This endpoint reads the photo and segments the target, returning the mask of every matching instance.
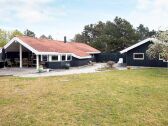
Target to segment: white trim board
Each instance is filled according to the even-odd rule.
[[[144,60],[144,55],[144,53],[133,53],[133,60]],[[141,58],[136,58],[135,55],[142,55],[143,57]]]
[[[100,52],[86,52],[89,54],[98,54],[102,52]]]
[[[4,49],[7,49],[12,43],[17,42],[21,44],[21,45],[25,47],[31,51],[36,54],[39,54],[39,52],[24,42],[18,38],[16,37],[15,37],[7,43],[4,47]]]
[[[162,56],[159,54],[159,60],[164,62],[168,62],[168,59],[167,61],[160,57]]]
[[[154,42],[159,41],[157,39],[153,38],[150,38],[146,39],[135,44],[119,52],[122,54],[128,52],[128,51],[137,47],[150,41]]]
[[[51,52],[39,52],[41,56],[42,55],[71,55],[76,58],[81,59],[91,58],[91,56],[87,56],[83,57],[78,56],[73,53],[65,53]]]
[[[20,43],[20,44],[28,49],[34,53],[34,54],[39,55],[53,55],[64,54],[71,55],[76,58],[78,59],[82,59],[91,58],[91,56],[83,56],[85,57],[78,56],[73,53],[66,53],[52,52],[40,52],[34,49],[34,48],[27,44],[17,37],[15,37],[7,43],[4,47],[4,49],[7,49],[12,43],[16,42]],[[0,49],[0,54],[2,51],[2,49]],[[93,53],[95,53],[94,51]]]

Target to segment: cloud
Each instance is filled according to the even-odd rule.
[[[63,6],[56,7],[52,6],[51,5],[56,2],[53,0],[1,0],[0,3],[0,16],[3,21],[7,21],[9,22],[17,19],[18,21],[20,20],[24,22],[31,23],[36,23],[48,20],[51,20],[57,18],[57,17],[66,15],[66,12]]]
[[[139,24],[143,24],[151,29],[159,30],[160,26],[164,27],[168,27],[168,10],[167,6],[168,4],[168,0],[103,0],[105,1],[99,0],[71,0],[73,1],[67,0],[0,0],[0,27],[6,29],[11,30],[16,28],[22,31],[29,29],[35,32],[38,36],[42,34],[47,34],[45,35],[51,34],[57,38],[62,39],[65,34],[69,38],[73,38],[74,34],[78,33],[82,31],[84,25],[91,23],[94,23],[100,20],[104,21],[109,20],[113,20],[114,16],[119,16],[125,18],[131,22],[136,28]]]
[[[130,14],[131,21],[134,21],[134,25],[135,23],[137,27],[138,24],[144,24],[148,26],[150,27],[148,28],[159,30],[157,29],[164,28],[168,27],[168,10],[167,6],[168,4],[168,0],[138,0],[137,3],[137,4],[134,11]]]

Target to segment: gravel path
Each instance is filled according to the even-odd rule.
[[[65,70],[61,69],[48,72],[40,73],[24,74],[25,75],[21,74],[23,75],[18,75],[16,76],[23,77],[39,77],[54,76],[58,76],[65,75],[76,74],[87,73],[91,73],[98,72],[97,70],[103,67],[104,67],[105,64],[102,63],[98,63],[92,66],[86,66],[78,67],[70,68],[69,70]]]
[[[99,69],[105,66],[105,63],[97,63],[92,66],[86,66],[76,67],[72,67],[68,70],[63,69],[59,69],[48,72],[41,73],[37,73],[37,70],[34,68],[21,68],[23,69],[17,68],[4,68],[0,69],[0,76],[10,76],[27,77],[37,77],[54,76],[58,76],[65,75],[76,74],[87,73],[91,73],[98,72],[98,68]]]

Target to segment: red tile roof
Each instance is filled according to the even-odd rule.
[[[40,39],[24,36],[19,36],[21,37],[16,37],[18,38],[28,45],[30,46],[39,52],[50,52],[67,53],[72,53],[80,57],[86,57],[91,55],[89,54],[95,53],[99,53],[100,51],[86,44],[82,43],[74,42],[70,42],[64,43],[63,41],[51,40],[44,39]]]

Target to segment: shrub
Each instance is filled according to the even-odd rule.
[[[130,70],[131,68],[131,66],[127,66],[127,69]]]
[[[64,69],[69,69],[70,68],[70,64],[68,63],[67,62],[64,66]]]
[[[89,61],[88,65],[93,66],[94,64],[94,62],[90,61]]]
[[[107,65],[109,68],[113,68],[113,65],[116,63],[113,61],[109,61],[108,60]]]
[[[38,69],[38,72],[41,73],[43,72],[43,66],[41,64]]]

